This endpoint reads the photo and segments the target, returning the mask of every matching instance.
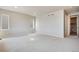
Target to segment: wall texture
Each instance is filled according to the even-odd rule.
[[[54,36],[63,38],[64,36],[64,10],[57,10],[59,11],[55,11],[49,14],[49,17],[48,14],[38,17],[37,18],[36,25],[36,29],[37,33],[41,33],[48,34]]]
[[[65,30],[64,28],[65,33],[65,37],[66,37],[70,34],[68,34],[68,28],[69,30],[68,25],[69,25],[68,21],[69,23],[68,15],[65,11],[64,13],[65,19],[64,25],[65,23],[65,28],[64,26]]]
[[[32,27],[33,23],[33,17],[28,15],[22,14],[15,12],[4,10],[0,9],[0,15],[4,14],[9,15],[9,28],[10,26],[9,30],[8,30],[5,32],[12,33],[29,33],[33,31],[33,25]]]

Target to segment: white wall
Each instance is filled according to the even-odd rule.
[[[13,12],[5,10],[0,9],[0,15],[3,14],[9,15],[10,19],[9,18],[10,22],[9,20],[10,25],[10,29],[6,32],[11,33],[31,33],[33,30],[32,23],[33,25],[33,17],[28,15],[23,14],[15,12]]]
[[[64,36],[64,10],[57,10],[59,11],[55,11],[50,14],[55,14],[53,15],[48,16],[48,14],[38,17],[37,18],[36,27],[37,33],[41,33],[50,35],[63,38]]]

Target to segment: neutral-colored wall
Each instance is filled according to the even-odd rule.
[[[28,15],[15,12],[4,10],[0,9],[0,15],[3,14],[9,15],[9,28],[10,26],[9,30],[6,31],[9,33],[29,33],[33,32],[33,25],[32,27],[33,23],[33,17]]]
[[[68,15],[68,36],[70,36],[70,16],[72,15]]]
[[[65,33],[65,37],[67,37],[69,35],[68,30],[69,28],[68,27],[69,23],[67,22],[69,22],[68,15],[65,11],[64,13],[65,19],[64,25],[65,23],[65,28],[64,26],[65,30],[64,28]]]
[[[77,28],[77,33],[79,38],[79,15],[77,19],[77,25],[78,23]]]
[[[49,15],[51,16],[48,16],[48,14],[42,15],[44,16],[37,17],[36,21],[37,19],[36,24],[36,29],[37,33],[41,33],[50,35],[63,38],[64,36],[64,10],[63,9],[61,10],[55,11],[49,14]],[[54,15],[50,15],[51,14],[55,14]]]

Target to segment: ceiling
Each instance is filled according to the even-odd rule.
[[[0,6],[1,9],[4,9],[17,12],[26,14],[34,16],[38,16],[43,14],[52,12],[58,10],[62,9],[66,10],[67,13],[72,13],[79,12],[79,6]]]

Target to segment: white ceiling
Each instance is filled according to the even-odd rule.
[[[79,12],[79,7],[77,6],[16,6],[18,7],[14,6],[0,6],[0,8],[12,11],[14,11],[26,14],[34,16],[42,15],[43,14],[55,11],[61,9],[65,9],[67,13],[70,13]]]

